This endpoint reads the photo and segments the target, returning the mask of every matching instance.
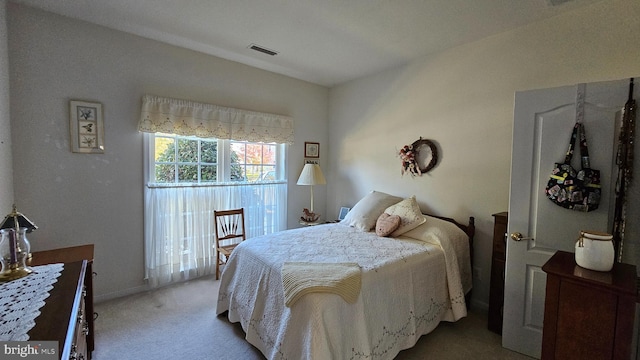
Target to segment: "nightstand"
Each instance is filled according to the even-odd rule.
[[[314,226],[319,225],[324,223],[322,222],[306,222],[301,220],[300,219],[299,224],[306,226]]]

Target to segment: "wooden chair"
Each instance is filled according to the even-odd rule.
[[[215,238],[215,245],[217,254],[216,269],[216,280],[219,279],[220,271],[220,266],[226,263],[233,250],[240,242],[246,240],[244,220],[244,208],[219,211],[214,210]]]

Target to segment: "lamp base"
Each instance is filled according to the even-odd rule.
[[[26,276],[32,273],[34,271],[30,268],[26,267],[14,267],[16,268],[11,268],[4,271],[0,273],[0,282],[7,282],[15,280]]]
[[[309,209],[305,208],[303,210],[303,215],[300,219],[303,221],[308,222],[314,222],[318,220],[320,216],[320,215],[308,210]]]

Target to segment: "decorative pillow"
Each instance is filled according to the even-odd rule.
[[[394,231],[400,226],[401,220],[398,215],[390,215],[386,213],[382,213],[377,220],[375,229],[377,236],[385,237],[389,235]]]
[[[369,231],[375,227],[378,218],[388,207],[401,201],[402,198],[394,196],[382,192],[372,191],[361,199],[348,213],[341,223],[358,229],[362,231]]]
[[[390,215],[398,215],[401,219],[401,224],[391,235],[391,237],[396,237],[423,224],[426,220],[421,212],[421,211],[414,195],[405,199],[398,203],[387,208],[384,212]]]

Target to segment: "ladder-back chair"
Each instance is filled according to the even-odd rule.
[[[215,238],[216,256],[216,280],[219,279],[220,271],[220,266],[226,263],[234,248],[242,241],[246,240],[244,220],[244,208],[228,210],[219,211],[214,210]]]

